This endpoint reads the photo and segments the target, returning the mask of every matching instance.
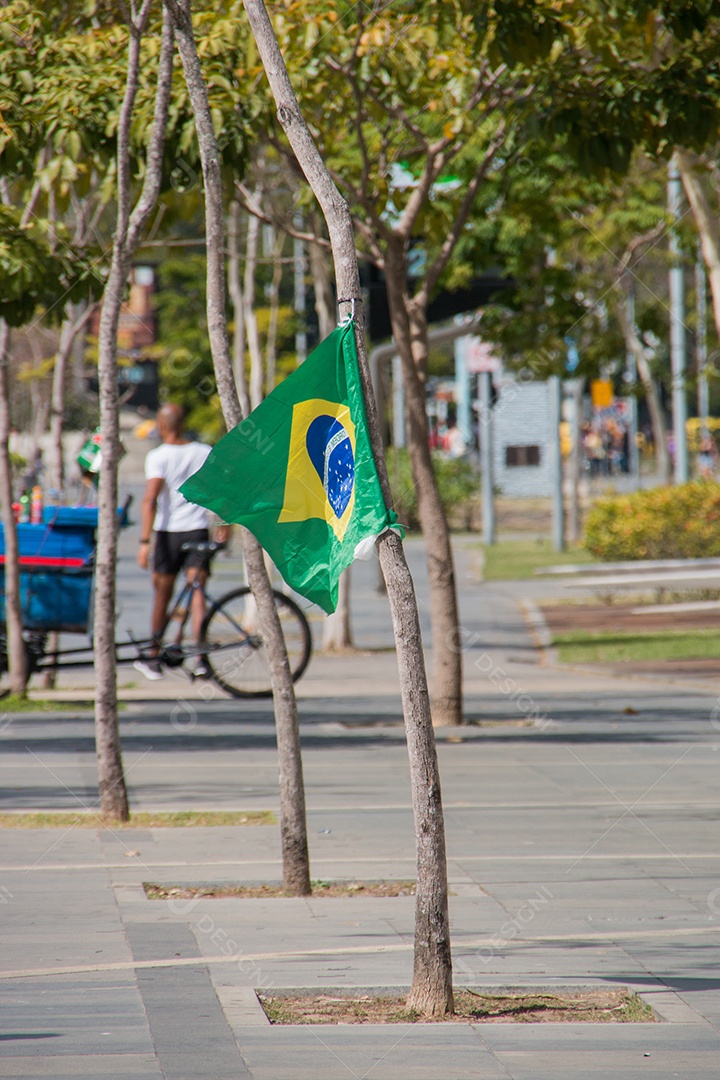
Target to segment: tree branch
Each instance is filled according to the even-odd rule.
[[[277,215],[271,210],[264,210],[255,198],[253,193],[244,182],[236,179],[235,188],[241,197],[243,208],[259,220],[284,232],[287,236],[305,243],[315,243],[328,250],[330,249],[329,241],[297,228],[284,216]]]
[[[480,185],[485,178],[495,158],[505,139],[506,129],[503,121],[484,158],[468,186],[451,228],[438,254],[426,273],[416,297],[429,299],[458,241],[472,209]]]
[[[621,261],[621,264],[624,270],[631,270],[633,265],[636,261],[635,256],[640,249],[653,242],[661,238],[666,233],[666,225],[664,221],[661,221],[652,229],[641,235],[632,239],[628,244],[624,255]]]
[[[137,246],[140,235],[155,207],[160,190],[166,128],[172,84],[174,44],[174,31],[170,13],[164,8],[158,75],[153,119],[146,157],[145,174],[141,193],[130,218],[127,237],[127,246],[132,252]]]
[[[24,228],[28,226],[32,217],[34,216],[34,210],[42,190],[42,182],[39,175],[31,190],[31,192],[22,214],[20,222],[20,228]],[[38,170],[40,173],[47,163],[48,151],[47,144],[43,149],[40,160],[38,163]]]
[[[138,19],[133,6],[128,23],[130,37],[128,49],[128,66],[125,91],[118,121],[116,141],[117,146],[127,148],[129,147],[132,118],[138,87],[140,60],[140,43],[149,15],[151,0],[144,0]],[[130,214],[130,158],[128,152],[117,154],[117,213],[114,246],[118,252],[122,252],[126,246],[127,232]]]
[[[405,239],[409,238],[421,209],[428,197],[432,186],[453,157],[462,149],[463,142],[455,132],[451,135],[442,137],[433,144],[427,145],[425,166],[421,178],[409,199],[399,225],[395,230],[395,234]],[[479,74],[473,91],[464,106],[464,113],[471,113],[481,102],[485,100],[485,112],[489,113],[497,109],[509,92],[508,88],[488,99],[488,95],[495,89],[505,68],[502,64],[495,72],[490,79],[486,79],[487,65],[483,65]],[[501,124],[502,139],[504,140],[506,126],[503,120]],[[497,135],[491,144],[493,158],[496,152],[495,143]]]
[[[675,154],[682,180],[700,236],[704,261],[708,270],[712,296],[716,330],[720,335],[720,227],[718,223],[717,211],[713,211],[704,183],[698,172],[698,166],[702,164],[701,159],[682,148],[676,148]]]

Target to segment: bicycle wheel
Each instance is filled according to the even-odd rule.
[[[200,634],[200,644],[204,658],[216,683],[234,697],[269,697],[272,693],[270,670],[253,596],[249,588],[244,587],[224,595],[210,608],[203,621]],[[311,654],[311,637],[309,625],[303,613],[296,603],[282,593],[273,591],[286,645],[294,682],[305,672]]]

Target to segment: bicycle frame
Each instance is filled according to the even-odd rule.
[[[197,589],[201,590],[207,610],[219,603],[207,590],[203,580],[194,579],[189,581],[185,579],[168,612],[160,635],[139,639],[135,638],[129,632],[129,641],[115,643],[115,658],[117,664],[129,664],[147,654],[157,652],[161,660],[170,667],[181,667],[187,658],[198,654],[209,655],[244,644],[252,646],[256,639],[255,635],[249,633],[229,613],[224,612],[226,618],[238,635],[236,640],[223,644],[204,642],[200,651],[196,640],[183,645],[183,634],[191,611],[192,595]],[[92,640],[86,646],[49,652],[36,652],[33,661],[33,671],[37,673],[50,670],[63,670],[93,666],[94,650]],[[165,640],[168,629],[175,619],[179,624],[175,641]]]
[[[206,605],[206,610],[217,602],[208,591],[203,580],[194,579],[185,581],[170,608],[159,636],[138,640],[132,638],[130,642],[116,644],[116,658],[119,663],[126,662],[138,656],[122,659],[117,654],[118,650],[131,645],[137,648],[137,656],[151,649],[157,649],[161,658],[166,650],[173,650],[174,658],[181,657],[177,667],[188,657],[198,654],[198,643],[194,641],[183,645],[184,630],[191,613],[192,596],[195,591],[200,590]],[[245,639],[249,644],[252,638],[238,622],[228,616],[233,627],[237,632],[240,640]],[[179,623],[175,641],[166,640],[167,630],[175,619]],[[234,642],[232,646],[212,646],[204,645],[203,652],[215,652],[227,648],[237,646],[238,642]]]

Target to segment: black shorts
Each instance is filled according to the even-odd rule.
[[[209,571],[209,560],[208,556],[195,553],[181,551],[182,545],[188,542],[209,541],[209,529],[196,529],[187,531],[174,532],[166,531],[159,531],[155,533],[154,546],[152,558],[152,570],[157,573],[167,575],[177,575],[182,569],[197,568]]]

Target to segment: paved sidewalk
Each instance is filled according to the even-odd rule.
[[[143,831],[83,830],[0,830],[0,1077],[305,1080],[343,1077],[550,1080],[586,1078],[707,1080],[720,1061],[720,855],[716,841],[720,732],[714,711],[720,684],[618,678],[560,670],[543,663],[520,602],[548,592],[545,583],[481,585],[476,553],[459,553],[469,717],[482,723],[437,733],[447,822],[455,975],[458,986],[628,985],[643,990],[661,1018],[657,1025],[506,1025],[270,1027],[257,1007],[253,988],[313,986],[328,989],[407,987],[412,971],[413,900],[409,897],[288,900],[148,901],[141,884],[279,880],[277,826]],[[371,565],[357,570],[356,632],[366,656],[314,660],[300,694],[312,870],[316,878],[409,878],[414,874],[414,842],[406,757],[386,611],[375,600]],[[126,768],[133,808],[277,808],[277,776],[271,708],[264,702],[203,701],[180,681],[164,700],[129,700],[121,719]],[[0,809],[96,806],[95,759],[89,713],[7,717],[0,733]],[[426,607],[420,548],[409,544],[424,616]]]

